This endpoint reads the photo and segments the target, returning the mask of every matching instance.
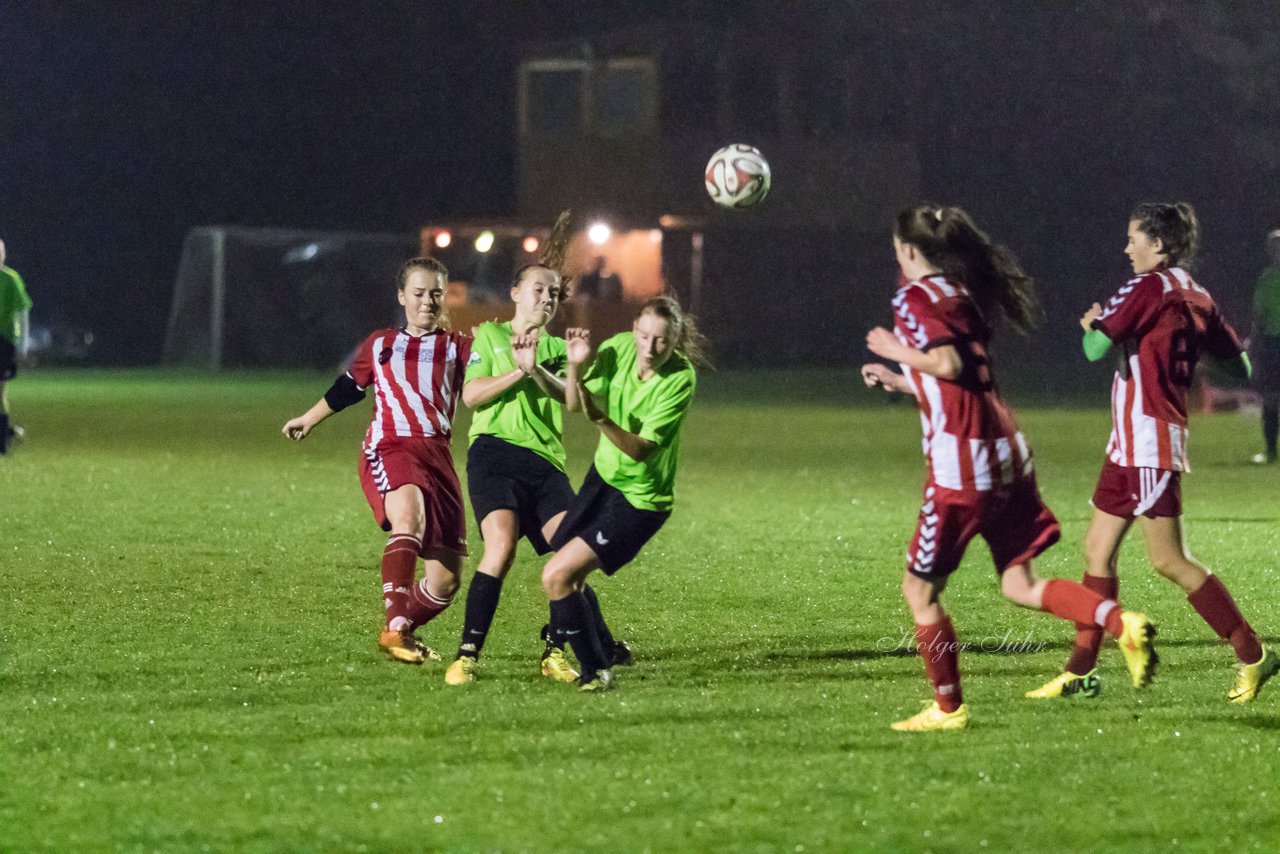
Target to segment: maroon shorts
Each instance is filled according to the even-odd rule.
[[[384,509],[384,495],[404,485],[415,485],[422,491],[425,507],[425,526],[420,553],[425,554],[431,548],[446,548],[463,555],[467,554],[465,513],[460,485],[453,462],[449,440],[445,438],[383,438],[375,447],[365,446],[359,467],[361,486],[377,521],[384,531],[392,529]]]
[[[1057,520],[1039,497],[1034,478],[1017,481],[997,490],[977,492],[949,490],[928,482],[916,530],[908,549],[907,568],[912,574],[925,579],[946,577],[957,568],[968,544],[977,535],[981,535],[990,548],[996,570],[1001,573],[1010,567],[1028,561],[1042,553],[1059,540],[1061,532]]]
[[[1180,472],[1150,468],[1120,466],[1108,459],[1104,463],[1091,502],[1095,508],[1111,515],[1123,518],[1149,517],[1149,518],[1181,516]]]

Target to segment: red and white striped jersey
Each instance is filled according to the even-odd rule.
[[[1112,431],[1107,450],[1108,458],[1119,466],[1190,472],[1188,457],[1188,424],[1186,397],[1199,356],[1205,352],[1219,359],[1237,358],[1243,347],[1231,326],[1225,321],[1209,293],[1180,267],[1160,268],[1132,278],[1111,297],[1093,325],[1121,348],[1121,360],[1112,384]]]
[[[406,438],[437,436],[449,437],[472,342],[471,336],[441,330],[418,337],[411,336],[405,329],[386,329],[371,334],[357,349],[347,373],[361,390],[373,386],[375,401],[373,419],[366,434],[366,447],[375,447],[385,436]]]
[[[992,377],[988,351],[990,330],[964,286],[940,274],[901,284],[894,297],[895,333],[900,342],[922,351],[945,345],[955,346],[962,360],[962,371],[955,380],[943,380],[900,365],[918,400],[923,434],[923,448],[933,483],[945,489],[984,492],[1033,475],[1032,454],[1010,410],[999,397]]]

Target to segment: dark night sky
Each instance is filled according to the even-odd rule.
[[[723,15],[777,14],[777,4],[742,2],[366,2],[19,2],[0,4],[0,234],[32,290],[38,322],[61,315],[98,331],[114,361],[144,362],[156,359],[182,237],[190,226],[209,223],[409,231],[428,219],[513,211],[516,179],[513,86],[519,48],[529,39],[575,37],[652,20],[714,20]],[[1223,71],[1184,43],[1154,12],[1178,3],[1132,3],[1132,20],[1102,10],[1118,4],[1049,3],[1030,16],[1020,4],[976,1],[972,3],[847,3],[844,14],[865,15],[923,86],[957,96],[955,113],[920,113],[908,133],[919,148],[928,197],[969,205],[1002,233],[1028,244],[1028,260],[1062,265],[1067,241],[1081,239],[1118,253],[1122,237],[1097,225],[1099,216],[1121,219],[1139,194],[1195,198],[1216,239],[1222,270],[1241,277],[1260,257],[1251,247],[1279,212],[1274,161],[1261,171],[1241,153],[1235,118],[1280,126],[1228,86]],[[841,4],[800,2],[787,7],[797,12]],[[1240,9],[1275,6],[1241,1]]]

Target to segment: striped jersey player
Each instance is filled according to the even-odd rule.
[[[405,309],[405,326],[371,333],[357,348],[349,368],[309,411],[287,422],[282,431],[290,438],[301,441],[323,419],[364,399],[370,389],[374,396],[373,418],[363,441],[359,470],[361,485],[378,525],[390,533],[381,562],[386,623],[380,635],[380,646],[397,661],[416,664],[439,656],[416,640],[415,630],[442,612],[451,602],[459,584],[463,556],[467,553],[463,499],[450,448],[453,420],[471,350],[472,337],[449,331],[441,325],[447,269],[433,258],[414,258],[403,265],[398,280],[398,299]],[[415,584],[417,557],[424,559],[424,576]]]
[[[1198,244],[1199,224],[1191,205],[1148,203],[1137,206],[1130,219],[1126,249],[1135,275],[1102,305],[1096,303],[1081,319],[1085,357],[1095,362],[1115,348],[1120,359],[1112,387],[1112,428],[1100,476],[1092,500],[1094,512],[1086,538],[1084,584],[1104,596],[1118,596],[1118,551],[1125,536],[1135,521],[1141,528],[1155,569],[1184,590],[1192,607],[1219,636],[1232,644],[1239,666],[1227,699],[1236,704],[1251,701],[1269,678],[1280,669],[1280,657],[1262,643],[1221,580],[1188,554],[1182,535],[1181,474],[1189,471],[1187,395],[1195,367],[1203,353],[1216,358],[1226,370],[1247,378],[1251,369],[1240,341],[1208,293],[1188,272]],[[1065,671],[1026,695],[1038,699],[1097,694],[1101,684],[1095,661],[1103,638],[1090,627],[1077,627],[1076,641]]]
[[[958,566],[969,542],[979,534],[988,542],[1005,597],[1019,605],[1119,634],[1130,670],[1146,679],[1154,630],[1143,615],[1122,612],[1116,602],[1065,579],[1040,580],[1032,571],[1030,562],[1060,538],[1059,524],[1038,495],[1031,452],[1012,414],[998,394],[990,365],[991,319],[1002,318],[1021,329],[1028,328],[1037,310],[1031,281],[1010,251],[992,243],[963,209],[925,204],[903,210],[897,217],[893,242],[902,277],[894,298],[895,332],[876,327],[867,336],[867,346],[876,356],[900,363],[901,374],[880,363],[862,366],[865,384],[915,395],[920,410],[927,472],[923,503],[909,549],[902,589],[916,624],[916,638],[935,697],[922,712],[892,725],[895,730],[913,732],[967,728],[969,716],[960,687],[957,635],[941,601],[949,576]]]

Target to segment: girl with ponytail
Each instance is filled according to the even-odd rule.
[[[900,364],[901,374],[878,362],[864,365],[861,373],[867,386],[915,395],[921,412],[927,472],[923,504],[909,549],[902,590],[914,618],[917,643],[935,695],[922,712],[891,725],[897,731],[915,732],[966,729],[970,720],[960,687],[957,634],[942,604],[943,591],[972,537],[981,535],[990,547],[1004,596],[1016,604],[1121,635],[1130,667],[1141,667],[1143,655],[1151,659],[1150,635],[1155,633],[1143,615],[1122,613],[1116,603],[1072,581],[1038,579],[1030,562],[1060,539],[1059,523],[1039,497],[1029,445],[997,391],[988,352],[994,323],[1001,319],[1026,332],[1039,313],[1031,282],[1010,250],[993,243],[963,209],[924,204],[903,210],[896,219],[893,243],[902,278],[893,300],[895,329],[874,328],[867,336],[867,347],[877,356]]]

